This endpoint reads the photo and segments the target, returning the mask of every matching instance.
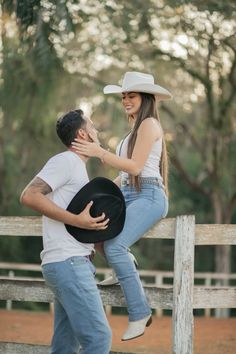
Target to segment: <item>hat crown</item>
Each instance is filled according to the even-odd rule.
[[[112,238],[118,235],[122,230],[124,225],[126,212],[125,199],[119,187],[115,183],[108,179],[103,177],[96,177],[82,187],[72,199],[67,208],[68,211],[75,214],[80,214],[92,199],[93,203],[89,212],[92,217],[97,217],[104,213],[109,220],[108,227],[105,229],[98,230],[92,229],[84,229],[66,224],[65,225],[67,232],[73,236],[77,240],[83,243],[95,243],[104,241]]]
[[[123,79],[122,86],[123,89],[127,89],[128,87],[132,87],[138,85],[145,84],[149,84],[154,85],[154,78],[152,75],[139,72],[126,72]]]
[[[164,100],[171,99],[172,97],[171,93],[167,90],[159,85],[155,84],[153,75],[140,72],[133,71],[131,72],[126,72],[123,78],[121,86],[115,85],[106,85],[103,90],[104,94],[128,92],[139,92],[148,93],[156,96],[158,100]]]

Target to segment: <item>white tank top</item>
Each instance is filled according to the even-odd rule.
[[[160,164],[162,149],[162,137],[157,140],[154,143],[151,150],[149,155],[146,161],[143,169],[140,174],[141,177],[155,177],[161,180],[162,183],[162,178],[160,172]],[[127,157],[128,142],[131,133],[130,133],[119,143],[116,150],[116,154],[122,157],[128,158]],[[121,171],[120,174],[122,179],[124,178],[128,178],[128,173]]]

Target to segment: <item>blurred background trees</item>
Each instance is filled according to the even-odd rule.
[[[129,128],[122,110],[119,97],[103,96],[102,87],[109,83],[117,83],[125,72],[134,70],[152,73],[159,84],[169,89],[173,93],[174,101],[159,104],[160,115],[168,144],[170,163],[170,217],[181,214],[195,214],[197,223],[236,223],[236,191],[235,187],[236,173],[236,102],[236,25],[234,1],[140,1],[113,1],[83,0],[77,1],[35,0],[1,1],[0,88],[1,109],[0,114],[0,215],[28,215],[33,213],[19,205],[19,195],[24,187],[51,155],[64,150],[55,133],[55,120],[65,111],[80,106],[93,115],[93,119],[99,130],[102,143],[112,149]],[[141,240],[134,250],[144,267],[158,269],[172,269],[172,243],[151,241],[144,244]],[[236,271],[235,250],[230,255],[230,248],[225,246],[214,249],[197,251],[196,270]],[[0,254],[2,259],[23,260],[39,261],[40,241],[32,246],[29,240],[17,241],[11,246],[2,243]],[[94,159],[89,162],[90,177],[102,175],[112,178],[118,173]]]

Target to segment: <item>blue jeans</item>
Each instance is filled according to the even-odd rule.
[[[94,277],[95,269],[93,265],[87,257],[75,256],[61,262],[50,263],[43,265],[43,275],[46,282],[52,291],[55,297],[54,324],[54,333],[52,341],[52,354],[77,354],[81,348],[81,354],[108,354],[111,347],[111,332],[104,310],[100,295],[96,285]]]
[[[104,242],[104,250],[109,264],[115,271],[118,279],[123,290],[127,305],[130,321],[137,321],[151,314],[151,310],[146,298],[139,276],[133,261],[131,259],[128,254],[128,248],[141,238],[143,234],[162,218],[166,216],[168,209],[168,201],[165,193],[162,187],[151,184],[142,184],[142,188],[141,192],[137,192],[134,187],[124,186],[126,187],[121,188],[126,202],[126,218],[124,227],[121,233],[117,237]]]

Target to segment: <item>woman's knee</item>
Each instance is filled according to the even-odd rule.
[[[121,245],[120,244],[108,241],[107,240],[104,244],[104,251],[108,259],[114,257],[115,257],[125,252],[125,248]]]

